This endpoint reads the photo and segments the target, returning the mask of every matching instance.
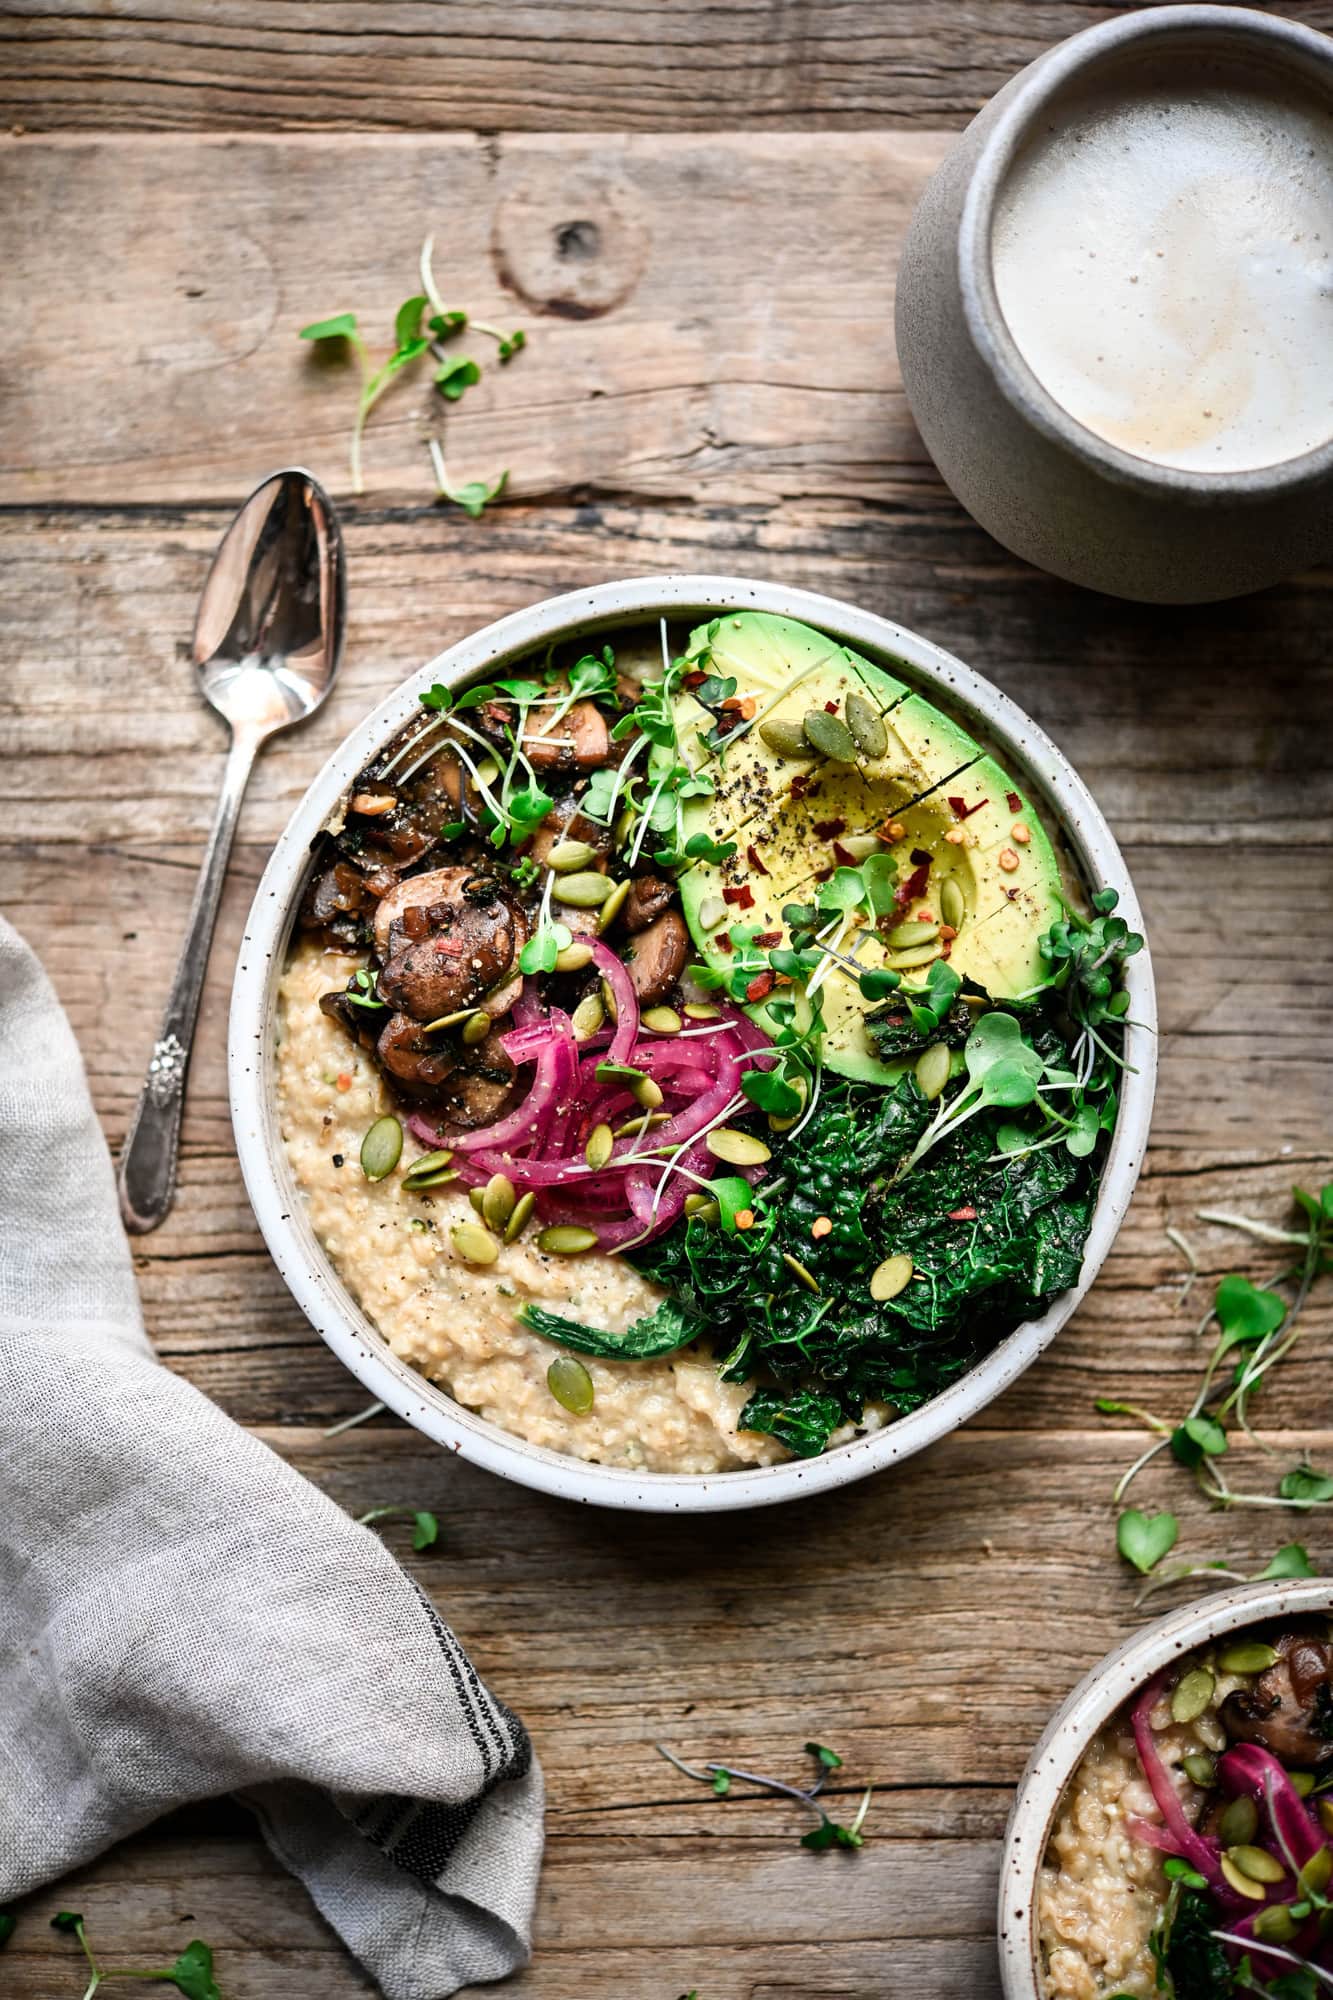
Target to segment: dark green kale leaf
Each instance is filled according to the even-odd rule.
[[[772,1435],[798,1456],[817,1457],[826,1447],[830,1436],[844,1420],[844,1412],[837,1398],[801,1389],[789,1395],[761,1389],[751,1396],[742,1412],[739,1422],[740,1429]]]
[[[1210,1934],[1218,1925],[1207,1891],[1185,1889],[1181,1894],[1163,1944],[1165,1965],[1172,1982],[1175,2000],[1224,2000],[1238,1990],[1224,1950]]]
[[[522,1323],[545,1338],[574,1351],[617,1360],[644,1359],[665,1355],[698,1339],[708,1328],[689,1308],[673,1297],[663,1301],[652,1313],[636,1319],[622,1334],[614,1334],[565,1317],[529,1302],[520,1308],[517,1316]]]

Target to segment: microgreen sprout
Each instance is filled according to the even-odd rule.
[[[361,387],[352,433],[349,461],[353,491],[359,495],[363,490],[361,445],[365,423],[372,407],[403,369],[427,351],[429,339],[420,332],[421,317],[427,303],[425,295],[415,295],[402,303],[395,317],[395,347],[378,369],[373,366],[353,313],[344,312],[301,328],[299,338],[320,343],[346,341],[356,356],[361,372]]]
[[[211,1949],[199,1939],[192,1940],[171,1965],[166,1967],[99,1967],[88,1941],[82,1913],[61,1910],[51,1921],[51,1928],[77,1938],[91,1975],[82,2000],[91,2000],[102,1986],[113,1980],[151,1981],[171,1984],[188,2000],[223,2000],[213,1975],[213,1957]]]
[[[1110,888],[1095,892],[1091,898],[1094,915],[1089,920],[1070,907],[1065,920],[1056,923],[1040,941],[1041,958],[1051,969],[1047,985],[1063,994],[1066,1009],[1080,1033],[1072,1056],[1078,1073],[1091,1072],[1097,1050],[1115,1065],[1123,1067],[1122,1058],[1101,1031],[1124,1025],[1130,1002],[1121,980],[1123,964],[1143,949],[1144,937],[1130,930],[1124,919],[1113,915],[1119,894]]]
[[[437,1517],[431,1512],[400,1505],[389,1505],[376,1508],[357,1518],[357,1525],[370,1525],[384,1519],[411,1519],[414,1525],[412,1540],[413,1550],[420,1552],[435,1548],[440,1539],[441,1531]]]
[[[816,1763],[816,1776],[812,1784],[804,1788],[714,1760],[699,1768],[688,1764],[660,1742],[654,1746],[663,1757],[690,1779],[708,1786],[716,1797],[730,1796],[733,1784],[742,1783],[774,1796],[788,1798],[812,1810],[818,1823],[801,1838],[800,1845],[818,1853],[835,1846],[856,1850],[864,1844],[863,1827],[873,1793],[867,1788],[850,1823],[835,1822],[820,1802],[820,1795],[832,1773],[842,1768],[842,1759],[827,1747],[811,1741],[804,1746]]]

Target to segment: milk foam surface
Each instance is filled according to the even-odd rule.
[[[997,204],[992,236],[993,269],[1000,305],[1016,344],[1049,393],[1086,428],[1134,454],[1174,467],[1221,472],[1271,466],[1333,438],[1333,114],[1319,105],[1282,102],[1258,88],[1206,84],[1100,96],[1053,114],[1059,122],[1036,138],[1011,172]]]

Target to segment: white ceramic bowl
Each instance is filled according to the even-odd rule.
[[[1061,1798],[1084,1753],[1107,1720],[1160,1670],[1179,1656],[1222,1636],[1275,1616],[1333,1611],[1333,1578],[1250,1584],[1222,1590],[1160,1618],[1112,1651],[1081,1681],[1054,1716],[1037,1745],[1018,1786],[1007,1827],[999,1890],[998,1937],[1003,1989],[1007,2000],[1041,2000],[1035,1906],[1038,1874]]]
[[[775,584],[689,575],[643,578],[577,591],[512,614],[452,648],[405,681],[346,739],[313,782],[275,848],[252,905],[236,971],[230,1023],[230,1091],[238,1152],[253,1207],[279,1271],[316,1329],[371,1394],[442,1445],[525,1485],[584,1502],[656,1512],[716,1511],[770,1504],[839,1486],[909,1456],[957,1427],[1011,1385],[1064,1325],[1099,1271],[1129,1204],[1145,1150],[1155,1080],[1155,994],[1147,950],[1127,965],[1132,1018],[1119,1114],[1078,1286],[1060,1296],[1042,1316],[1019,1327],[966,1375],[917,1413],[817,1458],[713,1475],[651,1474],[592,1464],[528,1444],[468,1411],[400,1360],[344,1289],[312,1232],[280,1139],[274,1081],[276,993],[315,838],[370,755],[419,711],[418,692],[438,680],[454,687],[502,671],[537,648],[590,632],[734,609],[755,609],[805,621],[888,665],[979,730],[1049,809],[1078,868],[1096,884],[1115,885],[1130,927],[1142,930],[1141,913],[1116,843],[1087,790],[1053,744],[1007,697],[944,651],[907,630],[836,600]]]

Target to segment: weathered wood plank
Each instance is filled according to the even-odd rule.
[[[889,123],[961,125],[1012,72],[1051,43],[1118,11],[1086,0],[988,0],[986,5],[921,7],[908,0],[635,0],[589,7],[572,0],[531,0],[499,11],[456,0],[379,0],[369,9],[337,0],[278,0],[258,13],[243,0],[214,0],[204,9],[151,0],[123,0],[112,10],[92,0],[11,0],[0,55],[0,106],[6,123],[20,119],[31,131],[56,128],[281,129],[676,130],[722,132],[761,128],[849,130]],[[1274,10],[1326,30],[1333,27],[1328,0],[1286,0]]]

